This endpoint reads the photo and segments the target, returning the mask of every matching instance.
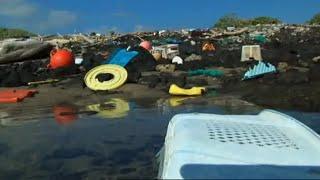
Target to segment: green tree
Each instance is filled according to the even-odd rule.
[[[282,22],[282,21],[276,18],[265,16],[260,16],[262,17],[257,17],[251,20],[250,19],[250,23],[251,25],[264,24],[278,24]]]
[[[312,24],[319,25],[320,23],[320,13],[318,13],[312,17],[310,21],[308,21],[308,24],[314,25]]]
[[[246,25],[247,25],[247,21],[243,19],[242,19],[235,14],[230,14],[226,15],[220,18],[214,26],[214,27],[218,28],[235,27],[242,27]]]
[[[0,40],[2,40],[8,38],[14,38],[29,37],[34,36],[36,35],[32,33],[21,29],[12,29],[4,28],[0,28]]]

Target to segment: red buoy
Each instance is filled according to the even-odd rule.
[[[75,64],[75,58],[74,54],[70,51],[65,49],[55,49],[50,52],[51,57],[50,60],[50,64],[48,66],[49,69],[55,69],[65,67],[70,67],[70,66]]]

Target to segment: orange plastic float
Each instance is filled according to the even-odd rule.
[[[150,50],[148,51],[152,50],[152,43],[148,41],[144,41],[140,43],[140,46],[147,50]]]
[[[208,51],[209,52],[217,50],[216,49],[214,45],[211,43],[207,42],[203,44],[202,51]]]
[[[68,67],[75,64],[75,58],[74,54],[70,51],[65,49],[55,49],[51,51],[50,56],[51,56],[50,60],[50,64],[48,66],[49,69],[55,69],[64,67]]]
[[[34,94],[38,92],[37,90],[33,90],[19,89],[7,89],[9,90],[4,90],[0,91],[0,103],[16,103],[22,101],[26,98],[28,97],[32,97]]]

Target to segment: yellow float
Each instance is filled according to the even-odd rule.
[[[117,88],[124,84],[126,82],[128,75],[126,69],[118,65],[109,64],[107,65],[101,65],[94,68],[89,71],[86,75],[84,79],[85,83],[87,87],[93,90],[112,90]],[[110,74],[114,76],[111,80],[107,81],[100,82],[97,77],[97,76],[103,74]]]
[[[169,93],[172,95],[177,95],[190,96],[194,96],[201,95],[205,92],[206,88],[202,87],[192,87],[191,89],[187,89],[181,88],[175,84],[173,84],[170,86]]]

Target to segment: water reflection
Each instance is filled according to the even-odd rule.
[[[169,104],[171,107],[175,107],[183,105],[184,101],[189,99],[196,98],[194,97],[172,97],[168,99],[169,103]]]
[[[56,105],[53,107],[53,111],[54,117],[57,123],[61,125],[69,125],[73,123],[78,119],[78,115],[77,114],[78,110],[76,106],[71,104],[58,104],[60,105]]]
[[[130,111],[130,107],[129,103],[125,100],[118,98],[113,98],[103,103],[90,105],[88,106],[87,107],[88,110],[97,112],[97,116],[99,117],[108,119],[113,118],[122,118],[127,116],[129,111]]]
[[[226,114],[230,105],[232,112],[246,114],[256,112],[256,108],[242,103],[228,103],[206,99],[173,97],[169,99],[135,100],[128,100],[117,98],[107,100],[103,103],[95,102],[81,105],[69,103],[65,103],[54,105],[44,105],[25,108],[22,113],[19,108],[4,109],[0,110],[0,119],[7,124],[15,124],[19,126],[4,126],[0,128],[0,179],[98,179],[121,179],[125,178],[134,179],[138,178],[145,179],[155,178],[157,174],[157,166],[155,162],[155,155],[160,149],[163,144],[169,120],[177,113],[188,113],[192,112]],[[307,125],[314,129],[319,129],[320,116],[314,119],[302,113],[298,115],[300,120],[308,119]],[[100,119],[119,119],[119,121],[104,121]],[[93,115],[87,111],[97,113]],[[212,104],[214,102],[220,106]]]

